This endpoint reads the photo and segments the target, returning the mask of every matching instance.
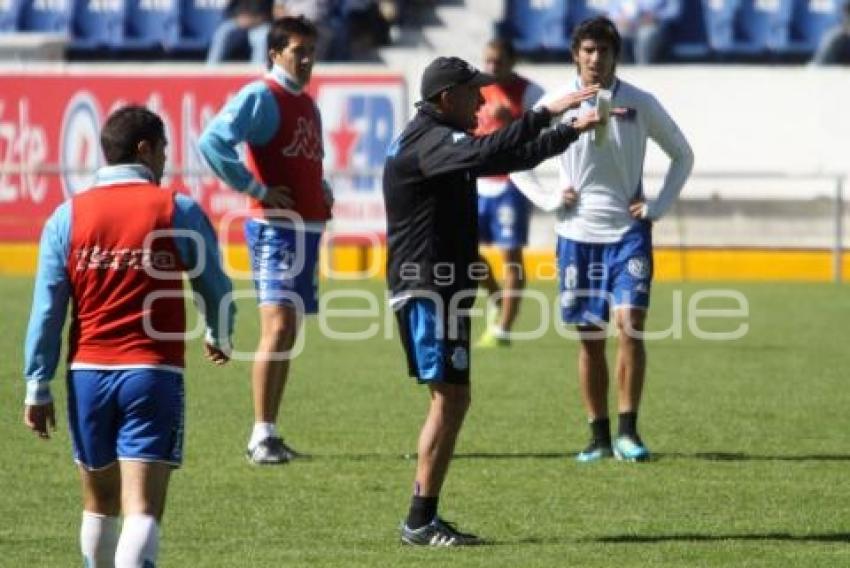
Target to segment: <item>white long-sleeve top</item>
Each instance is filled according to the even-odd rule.
[[[517,186],[536,206],[548,211],[556,211],[557,221],[555,229],[558,235],[576,241],[598,243],[618,242],[634,221],[629,212],[629,205],[632,200],[643,195],[642,176],[648,138],[654,140],[671,160],[668,170],[657,198],[646,203],[645,217],[656,221],[666,213],[681,191],[692,169],[694,158],[690,145],[673,120],[653,96],[617,78],[611,89],[613,94],[611,107],[625,107],[632,110],[627,118],[616,117],[609,121],[607,139],[600,144],[594,143],[594,131],[586,132],[563,153],[557,157],[560,181],[558,187],[544,187],[532,169],[514,173],[511,178]],[[554,99],[582,88],[577,78],[570,86],[545,94],[535,106],[539,107]],[[562,191],[572,186],[579,195],[577,204],[570,208],[562,208]],[[568,121],[595,106],[596,100],[582,102],[581,107],[565,113],[561,120]]]

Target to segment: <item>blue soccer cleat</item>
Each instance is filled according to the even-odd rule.
[[[613,445],[613,451],[615,458],[622,461],[639,462],[649,461],[650,453],[639,437],[623,436],[618,436]]]
[[[609,442],[603,442],[592,440],[589,445],[576,456],[576,462],[585,463],[593,462],[614,456]]]

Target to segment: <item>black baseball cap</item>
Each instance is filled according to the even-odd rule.
[[[481,72],[473,66],[462,59],[457,57],[437,57],[425,69],[422,75],[420,93],[423,100],[427,100],[447,89],[462,84],[470,84],[474,86],[483,86],[495,83],[497,79],[491,75]]]

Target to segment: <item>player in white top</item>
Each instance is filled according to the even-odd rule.
[[[589,446],[576,457],[580,461],[592,461],[612,455],[630,461],[646,461],[650,454],[637,432],[637,414],[645,377],[646,357],[642,336],[653,274],[651,225],[666,213],[679,194],[693,167],[693,153],[686,139],[655,97],[615,77],[621,40],[613,23],[602,16],[582,22],[573,33],[572,50],[579,76],[565,88],[544,96],[539,104],[570,91],[594,85],[602,87],[595,100],[586,101],[582,107],[627,107],[627,116],[612,116],[606,127],[585,133],[558,158],[561,191],[546,191],[532,171],[513,174],[512,179],[533,203],[544,209],[557,212],[558,255],[562,320],[578,327],[581,339],[578,368],[584,404],[589,418],[592,437]],[[605,356],[605,331],[612,306],[618,333],[616,368],[619,418],[618,436],[612,445],[608,415],[608,368]],[[650,201],[643,196],[642,175],[647,139],[655,141],[671,160],[658,197]],[[562,119],[573,120],[574,110]]]

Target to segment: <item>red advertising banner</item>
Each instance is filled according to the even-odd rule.
[[[244,196],[224,186],[209,170],[196,146],[204,127],[226,101],[255,76],[183,73],[153,76],[149,73],[117,74],[56,72],[33,74],[0,73],[0,241],[37,241],[45,219],[66,198],[90,185],[95,169],[104,164],[99,145],[99,128],[111,111],[127,103],[143,104],[157,112],[165,122],[169,144],[167,148],[168,163],[163,185],[186,193],[199,201],[214,220],[245,205]],[[385,228],[380,173],[387,148],[406,120],[407,98],[402,75],[315,75],[309,87],[322,113],[326,176],[334,187],[337,203],[334,210],[333,233],[347,235],[382,234]]]

